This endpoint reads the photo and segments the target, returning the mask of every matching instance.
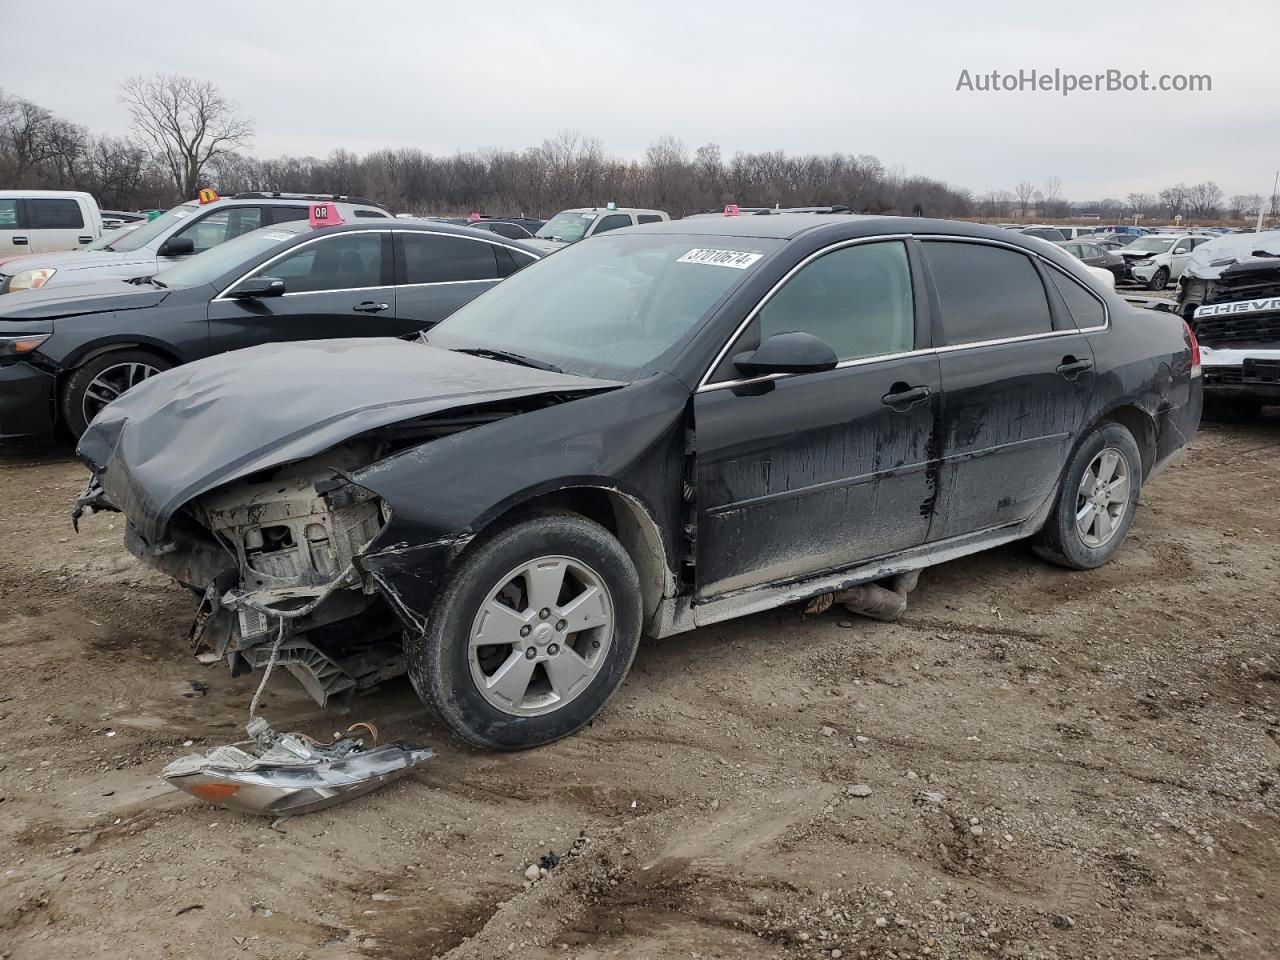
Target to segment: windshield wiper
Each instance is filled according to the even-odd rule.
[[[476,347],[478,348],[455,348],[456,352],[493,359],[557,373],[564,373],[561,368],[553,364],[505,351]]]

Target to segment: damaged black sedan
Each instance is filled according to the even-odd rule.
[[[1052,562],[1082,570],[1106,562],[1126,538],[1142,485],[1187,445],[1200,422],[1201,390],[1193,337],[1177,315],[1130,308],[1060,248],[991,227],[917,219],[787,215],[667,222],[611,233],[529,266],[413,342],[376,338],[268,345],[193,363],[150,379],[105,409],[78,448],[94,475],[81,507],[122,510],[131,552],[190,587],[201,598],[192,635],[200,657],[249,672],[275,657],[323,704],[406,670],[422,697],[468,742],[506,750],[550,742],[589,722],[623,681],[642,635],[659,637],[898,575],[1024,537]]]

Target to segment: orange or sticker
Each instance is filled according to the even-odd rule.
[[[346,222],[332,203],[319,203],[312,205],[309,220],[310,226],[314,228],[344,224]]]
[[[201,204],[207,204],[215,202],[220,199],[217,193],[211,189],[206,188],[200,190],[198,196]]]
[[[240,788],[240,785],[224,783],[206,783],[194,785],[190,788],[190,794],[208,802],[217,803],[225,800],[236,794]]]
[[[724,209],[724,216],[736,216],[740,215],[740,207],[736,204],[727,204]]]
[[[478,221],[482,219],[481,214],[474,212],[468,217],[468,222],[473,222]]]

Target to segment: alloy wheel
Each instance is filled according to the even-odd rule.
[[[111,402],[144,380],[160,373],[160,369],[149,364],[138,362],[124,362],[107,367],[91,380],[84,390],[81,403],[83,416],[85,423],[91,423],[98,413]]]
[[[1085,471],[1078,490],[1076,513],[1076,529],[1083,543],[1090,548],[1100,548],[1114,537],[1129,506],[1131,474],[1129,462],[1122,452],[1114,447],[1106,447],[1096,456]]]
[[[562,556],[547,556],[534,559],[510,571],[490,590],[472,623],[468,655],[472,678],[484,699],[494,708],[513,716],[539,716],[559,709],[586,690],[605,664],[613,638],[615,618],[613,600],[602,576],[580,560]]]

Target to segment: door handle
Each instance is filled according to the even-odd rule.
[[[928,398],[932,392],[928,386],[924,385],[909,386],[905,383],[895,383],[886,394],[882,396],[882,403],[901,412]]]
[[[78,239],[79,243],[83,244],[87,244],[93,242],[93,236],[79,236]]]
[[[1086,358],[1080,360],[1068,354],[1056,368],[1056,372],[1069,380],[1075,379],[1079,374],[1090,370],[1093,366],[1093,361]]]
[[[11,241],[16,245],[28,245],[28,238],[24,236],[14,236]]]
[[[353,307],[353,311],[368,313],[377,313],[389,309],[389,304],[384,302],[364,301]]]

